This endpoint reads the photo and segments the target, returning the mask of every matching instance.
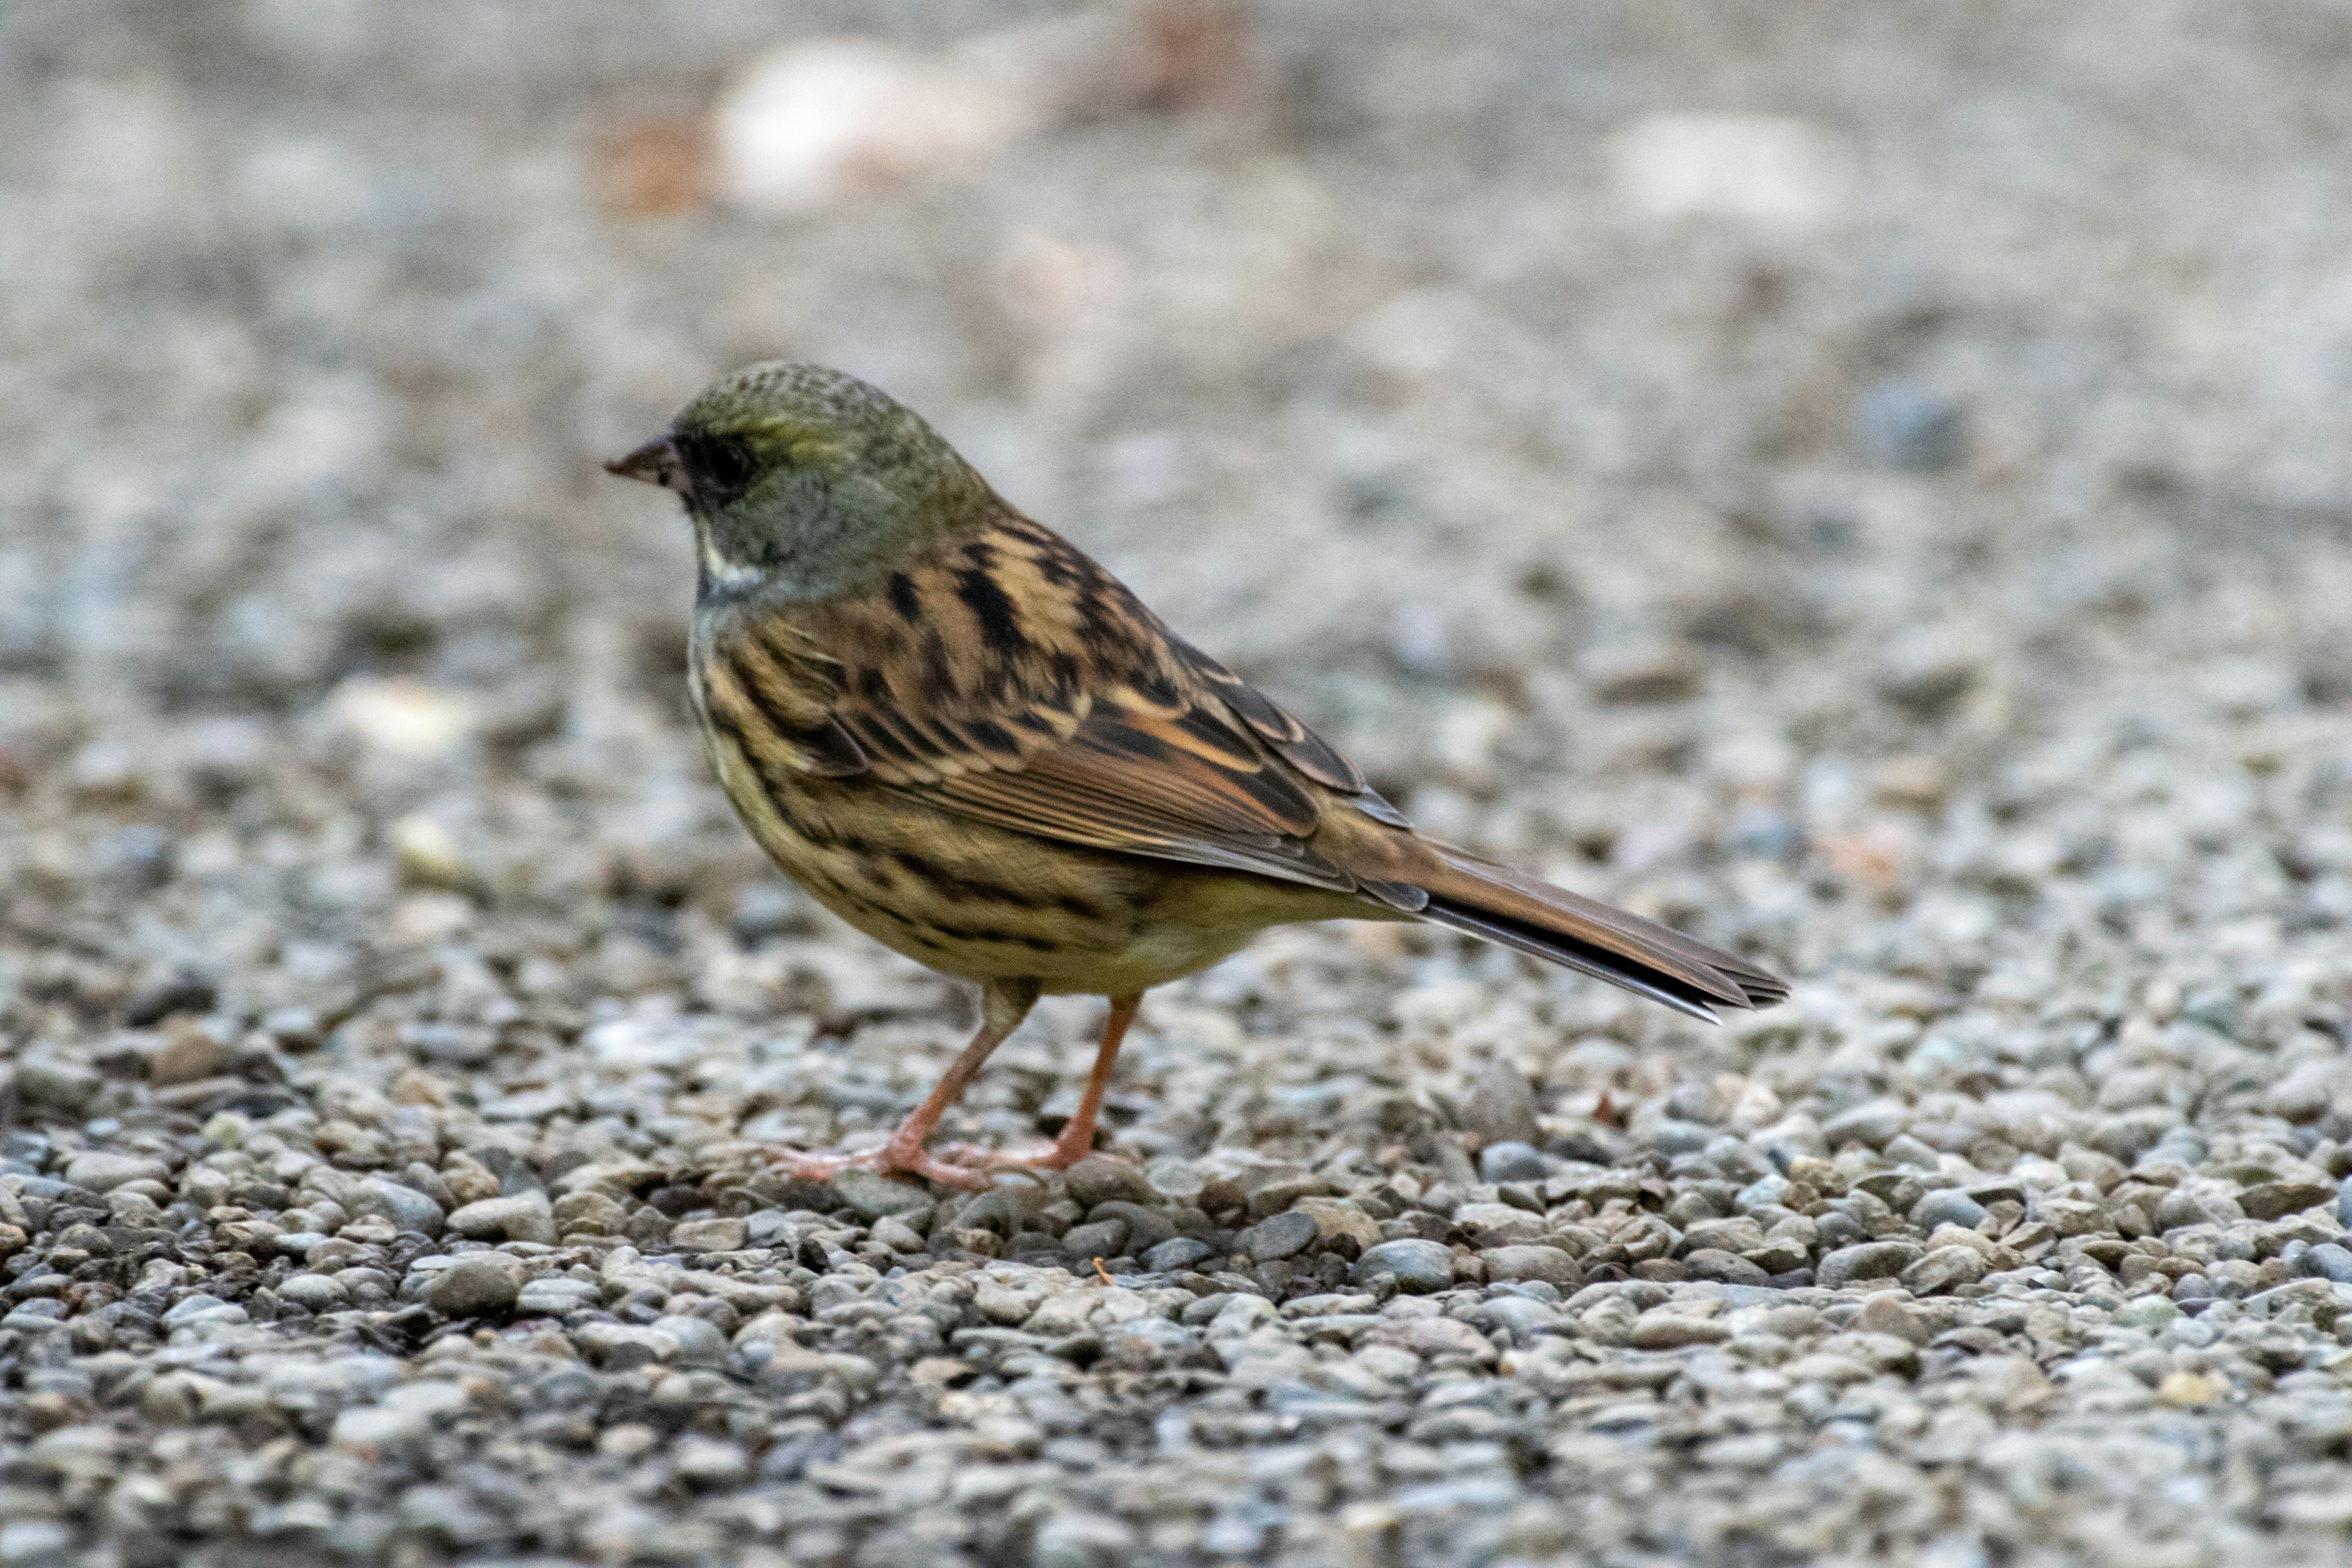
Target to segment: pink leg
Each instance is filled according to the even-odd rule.
[[[861,1167],[885,1173],[908,1172],[947,1185],[970,1188],[987,1185],[987,1171],[938,1158],[925,1152],[923,1145],[948,1108],[953,1105],[992,1053],[1016,1028],[1034,1005],[1039,988],[1035,980],[991,982],[982,991],[981,1025],[975,1036],[920,1105],[909,1114],[880,1149],[861,1153],[776,1152],[774,1161],[793,1174],[822,1179],[846,1168]]]
[[[1113,997],[1099,1047],[1078,1108],[1057,1137],[1041,1149],[1019,1154],[992,1151],[967,1144],[950,1145],[939,1152],[941,1158],[983,1170],[1010,1168],[1065,1170],[1091,1152],[1099,1110],[1123,1037],[1139,1008],[1141,993]]]

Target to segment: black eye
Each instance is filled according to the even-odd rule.
[[[747,489],[754,478],[755,467],[748,443],[739,436],[679,435],[673,439],[692,488],[693,500],[706,509],[718,509],[731,503]]]

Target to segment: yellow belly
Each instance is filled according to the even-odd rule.
[[[1381,913],[1355,898],[1249,875],[1108,852],[1052,841],[943,813],[908,794],[861,779],[794,778],[778,791],[761,782],[735,745],[714,734],[709,747],[720,784],[750,831],[780,868],[835,914],[883,944],[934,970],[969,979],[1035,978],[1045,992],[1118,995],[1141,991],[1199,971],[1231,954],[1265,926],[1330,918],[1378,918]]]

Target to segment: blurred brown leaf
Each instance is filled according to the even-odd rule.
[[[645,120],[625,124],[606,136],[599,148],[595,173],[606,210],[625,217],[653,216],[695,210],[708,204],[712,191],[712,149],[708,126],[699,118]]]

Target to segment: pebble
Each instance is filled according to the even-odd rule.
[[[290,1277],[276,1289],[280,1300],[316,1313],[341,1310],[348,1304],[348,1292],[339,1281],[330,1277],[315,1274],[302,1274]]]
[[[718,1217],[681,1222],[673,1226],[668,1244],[679,1252],[730,1252],[741,1250],[749,1241],[749,1224],[741,1218]],[[877,1237],[886,1225],[904,1233],[907,1227],[887,1217],[874,1226]]]
[[[1821,1135],[1823,1144],[1832,1150],[1853,1141],[1874,1149],[1882,1149],[1907,1126],[1910,1117],[1909,1108],[1898,1100],[1878,1100],[1859,1104],[1828,1120],[1822,1125]]]
[[[1157,1202],[1157,1195],[1142,1173],[1126,1161],[1107,1155],[1094,1154],[1080,1159],[1068,1169],[1065,1177],[1070,1198],[1089,1212],[1105,1202],[1127,1202],[1148,1205]]]
[[[1914,1295],[1926,1296],[1948,1292],[1961,1285],[1977,1283],[1990,1270],[1990,1264],[1982,1253],[1969,1246],[1955,1245],[1933,1248],[1902,1268],[1899,1276],[1902,1282]]]
[[[713,1365],[724,1360],[729,1342],[713,1323],[698,1316],[667,1314],[656,1319],[651,1327],[656,1332],[668,1335],[677,1345],[670,1357],[678,1363]]]
[[[1453,1256],[1447,1248],[1433,1240],[1402,1239],[1384,1242],[1364,1251],[1351,1269],[1350,1277],[1357,1284],[1370,1285],[1384,1279],[1393,1280],[1398,1289],[1409,1293],[1423,1293],[1444,1289],[1452,1285],[1454,1276]]]
[[[1644,1313],[1633,1322],[1627,1342],[1634,1349],[1654,1351],[1675,1350],[1689,1346],[1721,1342],[1732,1337],[1728,1326],[1711,1320],[1696,1318],[1660,1308]]]
[[[1897,1277],[1923,1256],[1923,1249],[1916,1244],[1896,1241],[1864,1242],[1838,1248],[1823,1256],[1815,1268],[1815,1283],[1824,1289],[1840,1289],[1853,1283]]]
[[[0,1563],[35,1568],[63,1561],[74,1539],[74,1532],[68,1525],[53,1521],[18,1518],[0,1525]]]
[[[932,1203],[927,1189],[914,1183],[891,1179],[855,1166],[837,1173],[830,1183],[838,1198],[868,1220],[911,1212]]]
[[[1140,1259],[1150,1271],[1164,1273],[1188,1268],[1209,1258],[1212,1250],[1205,1243],[1192,1237],[1175,1237],[1150,1249]]]
[[[1317,1242],[1320,1230],[1312,1215],[1293,1211],[1274,1215],[1240,1234],[1235,1243],[1255,1261],[1263,1262],[1294,1257]]]
[[[520,1260],[498,1251],[463,1255],[434,1277],[426,1299],[435,1311],[449,1318],[484,1316],[505,1312],[515,1306],[528,1272]]]
[[[576,1331],[572,1338],[593,1363],[606,1372],[625,1373],[667,1361],[679,1352],[679,1341],[658,1328],[614,1323],[593,1323]]]
[[[68,1183],[94,1193],[105,1193],[133,1181],[168,1181],[169,1169],[160,1161],[151,1158],[94,1151],[75,1156],[67,1165],[64,1173]]]
[[[555,1224],[545,1200],[521,1196],[499,1196],[466,1204],[448,1215],[446,1227],[472,1239],[497,1241],[507,1240],[551,1244],[556,1240]]]
[[[1857,436],[1866,459],[1878,466],[1920,473],[1938,473],[1961,462],[1967,449],[1968,422],[1965,405],[1908,378],[1895,378],[1866,388],[1860,402]]]
[[[1931,1234],[1937,1226],[1948,1224],[1972,1230],[1988,1216],[1986,1207],[1966,1192],[1957,1188],[1930,1189],[1910,1207],[1908,1217],[1911,1225]]]
[[[1479,1165],[1481,1180],[1493,1184],[1540,1182],[1549,1173],[1543,1155],[1528,1142],[1506,1141],[1488,1144],[1480,1153]]]
[[[428,1237],[438,1237],[443,1229],[445,1211],[432,1197],[411,1187],[379,1177],[370,1177],[354,1187],[349,1206],[355,1215],[379,1214],[390,1221],[397,1231],[414,1231]]]
[[[559,1277],[542,1276],[531,1279],[521,1288],[516,1301],[516,1310],[520,1313],[560,1317],[593,1305],[602,1295],[597,1287],[583,1281]]]
[[[1580,1276],[1574,1258],[1562,1248],[1540,1245],[1509,1245],[1483,1249],[1480,1254],[1488,1281],[1511,1280],[1540,1280],[1560,1289],[1573,1289]]]
[[[1501,1142],[1532,1146],[1542,1134],[1538,1121],[1538,1105],[1533,1087],[1525,1073],[1507,1061],[1486,1062],[1476,1070],[1464,1110],[1464,1124],[1483,1147]]]
[[[149,1066],[148,1082],[158,1089],[198,1082],[226,1072],[232,1058],[228,1047],[204,1027],[174,1027]]]
[[[1115,1218],[1072,1226],[1062,1237],[1063,1249],[1071,1257],[1083,1260],[1097,1258],[1119,1256],[1125,1246],[1129,1228],[1125,1220]]]

